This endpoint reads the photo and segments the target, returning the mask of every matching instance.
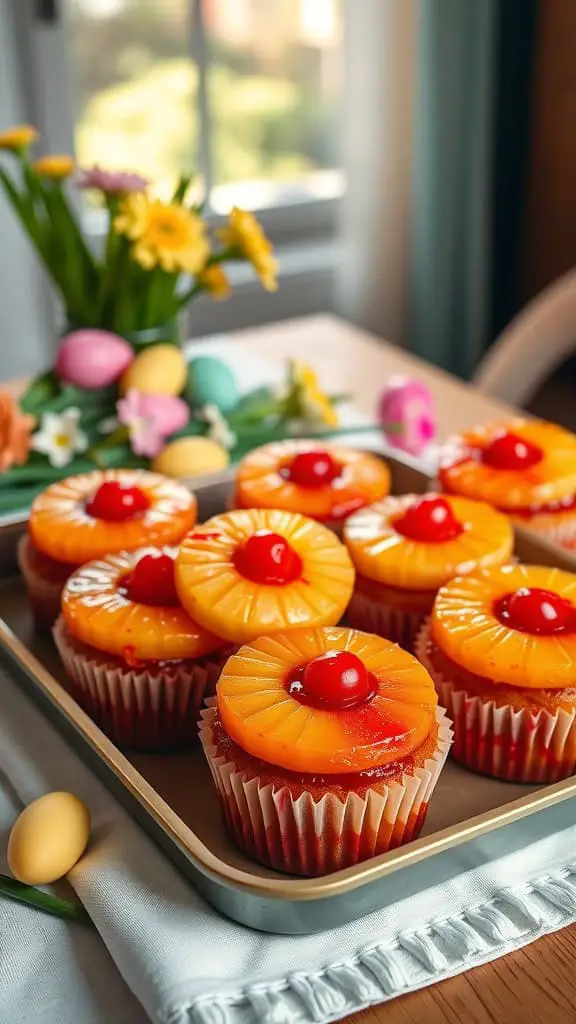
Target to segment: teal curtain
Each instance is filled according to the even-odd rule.
[[[471,375],[487,344],[491,312],[490,258],[492,242],[491,212],[494,99],[496,82],[498,10],[498,0],[422,0],[419,30],[419,80],[417,96],[412,249],[412,277],[410,285],[410,346],[414,352],[465,378]]]

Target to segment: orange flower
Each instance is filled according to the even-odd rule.
[[[8,392],[0,392],[0,473],[6,472],[13,465],[21,465],[25,463],[30,447],[30,435],[35,423],[35,417],[23,414],[12,397]]]
[[[58,154],[54,155],[50,154],[39,158],[33,163],[32,168],[35,173],[41,177],[51,178],[55,180],[62,180],[70,176],[73,172],[75,168],[75,164],[74,160],[71,156]]]

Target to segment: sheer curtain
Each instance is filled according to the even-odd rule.
[[[484,349],[489,322],[490,206],[493,102],[495,77],[497,0],[350,0],[348,7],[347,96],[344,121],[345,157],[348,185],[343,214],[344,257],[338,283],[337,305],[343,316],[389,340],[409,346],[420,355],[467,377]]]

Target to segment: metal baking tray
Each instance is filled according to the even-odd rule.
[[[118,751],[63,689],[64,674],[51,641],[34,633],[23,584],[15,572],[15,545],[27,522],[22,516],[0,520],[0,660],[141,825],[211,904],[225,915],[255,929],[292,934],[304,934],[337,926],[492,860],[573,824],[576,814],[576,777],[548,787],[500,782],[476,775],[448,761],[431,801],[425,829],[418,840],[352,868],[313,880],[282,875],[250,861],[229,841],[220,818],[215,791],[200,749],[174,755],[147,755]],[[227,506],[232,474],[225,474],[195,485],[202,519]],[[516,554],[525,561],[563,566],[571,564],[554,546],[541,543],[520,530],[517,536]],[[430,479],[413,467],[387,458],[392,470],[394,493],[428,490]]]

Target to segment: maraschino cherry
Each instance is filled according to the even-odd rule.
[[[494,609],[495,615],[505,626],[524,633],[547,636],[568,631],[573,632],[576,628],[576,608],[570,601],[547,589],[523,587],[513,592],[505,594],[495,602]]]
[[[123,588],[128,599],[136,603],[155,606],[176,606],[180,603],[176,591],[174,579],[174,559],[166,554],[158,552],[148,554],[139,559],[132,571],[123,582]]]
[[[488,446],[481,451],[481,461],[493,468],[503,470],[522,470],[527,469],[537,464],[542,460],[544,453],[540,447],[511,432],[505,432],[495,437]]]
[[[118,522],[134,518],[147,510],[151,504],[144,491],[134,486],[125,486],[116,481],[108,481],[101,484],[91,498],[86,502],[85,509],[88,514],[95,518],[107,521]]]
[[[337,651],[324,653],[308,662],[301,673],[290,683],[289,692],[304,703],[337,708],[345,708],[366,702],[372,693],[371,677],[361,659],[349,651]]]
[[[456,538],[463,532],[463,526],[456,518],[448,501],[441,497],[431,495],[425,496],[408,506],[404,513],[395,520],[394,525],[395,530],[409,539],[425,543],[437,543],[446,542]]]
[[[248,540],[235,551],[234,562],[237,569],[244,577],[257,583],[271,585],[285,585],[301,577],[302,561],[299,555],[284,537],[271,531],[263,529],[255,532]]]
[[[301,487],[312,489],[317,489],[329,484],[340,475],[341,469],[337,462],[328,451],[318,449],[302,452],[295,456],[288,468],[288,476],[291,481]]]

